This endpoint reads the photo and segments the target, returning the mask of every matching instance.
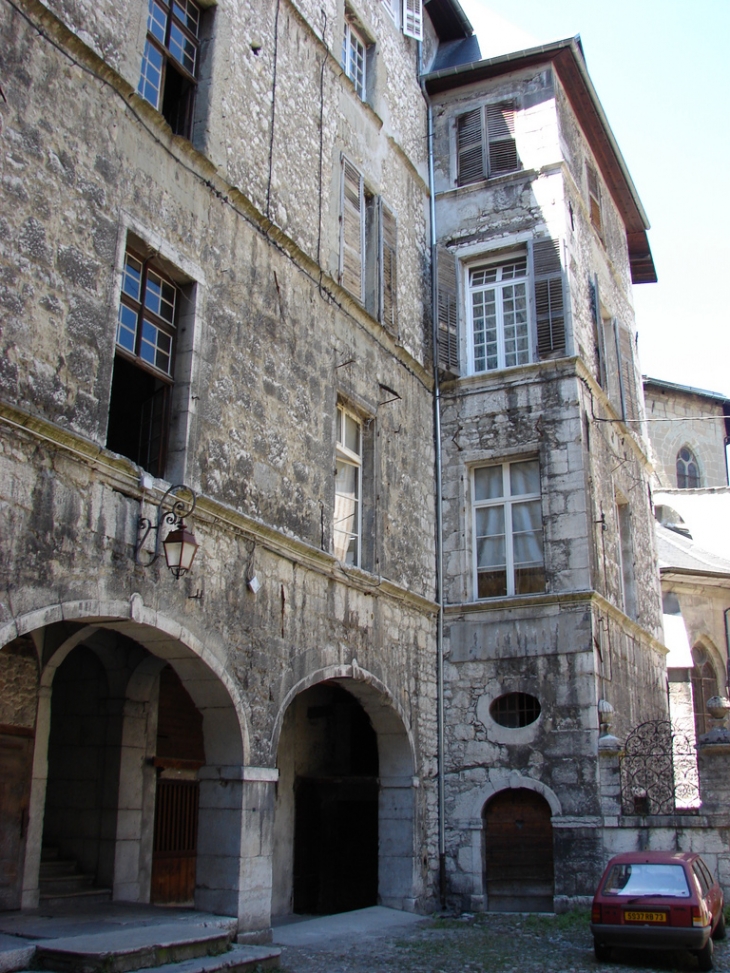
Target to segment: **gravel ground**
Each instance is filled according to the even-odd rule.
[[[354,942],[342,939],[334,940],[324,948],[284,947],[281,956],[281,973],[585,973],[610,970],[616,973],[643,973],[698,970],[696,958],[682,951],[614,950],[610,963],[598,963],[594,958],[588,913],[571,913],[562,916],[540,915],[494,914],[435,919],[385,936],[361,937]],[[730,937],[715,946],[715,971],[730,973]]]

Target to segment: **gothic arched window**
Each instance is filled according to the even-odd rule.
[[[699,465],[693,451],[687,446],[683,446],[678,452],[676,461],[677,487],[680,489],[686,489],[697,488],[701,486],[701,482]]]
[[[696,736],[698,738],[710,729],[709,716],[706,708],[708,700],[713,696],[718,695],[718,681],[716,672],[704,649],[700,647],[695,647],[692,652],[694,664],[691,674],[691,680]]]

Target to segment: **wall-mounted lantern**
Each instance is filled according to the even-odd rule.
[[[141,517],[138,524],[138,537],[134,555],[134,562],[144,567],[150,566],[160,557],[160,543],[163,547],[167,565],[174,577],[178,579],[190,569],[199,545],[193,533],[186,527],[183,518],[191,515],[196,506],[197,496],[192,489],[184,485],[177,485],[169,488],[160,501],[157,513],[156,522],[146,517]],[[142,552],[143,545],[151,531],[155,531],[155,545],[154,552]],[[173,528],[161,542],[161,529],[163,525]],[[142,553],[150,554],[148,561],[142,559]]]

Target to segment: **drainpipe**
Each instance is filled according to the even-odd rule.
[[[725,608],[725,648],[726,668],[727,673],[725,691],[727,694],[730,690],[730,622],[728,622],[728,614],[730,614],[730,608]]]
[[[431,103],[422,77],[421,86],[427,107],[428,129],[427,141],[430,202],[432,293],[432,334],[434,393],[434,435],[436,492],[435,503],[436,525],[436,591],[437,613],[437,766],[439,882],[440,907],[445,910],[446,904],[445,811],[444,730],[444,665],[443,642],[443,599],[442,472],[439,363],[438,358],[438,300],[437,245],[434,176],[433,135],[433,117]],[[419,44],[419,67],[421,62],[421,53]]]

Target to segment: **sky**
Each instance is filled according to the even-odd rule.
[[[659,283],[633,287],[641,371],[651,377],[730,395],[730,314],[728,296],[730,273],[730,72],[727,61],[730,42],[730,0],[519,0],[459,0],[479,39],[483,58],[580,35],[589,72],[650,222],[649,238]]]

